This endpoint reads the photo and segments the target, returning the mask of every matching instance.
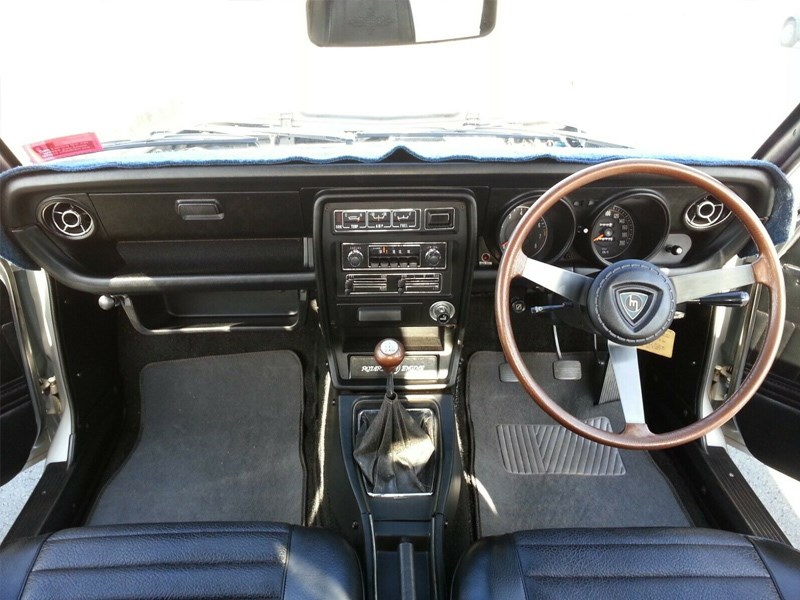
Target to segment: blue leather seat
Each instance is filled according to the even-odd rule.
[[[462,558],[455,574],[452,598],[456,600],[492,599],[517,600],[562,599],[638,599],[769,600],[795,600],[800,598],[800,552],[780,543],[716,530],[692,529],[637,528],[633,529],[561,529],[529,531],[481,539]]]
[[[354,551],[342,538],[324,530],[269,523],[183,523],[167,525],[133,525],[79,528],[60,531],[51,535],[20,540],[10,544],[0,552],[0,600],[74,600],[183,598],[282,598],[296,600],[330,598],[353,599],[363,597],[361,570]]]

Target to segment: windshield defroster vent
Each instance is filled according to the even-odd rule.
[[[731,213],[719,200],[710,195],[705,195],[694,202],[687,208],[684,214],[684,221],[691,229],[702,230],[709,229],[727,220]]]
[[[58,234],[70,239],[82,239],[88,237],[94,232],[95,226],[93,217],[83,208],[69,200],[49,202],[42,211],[42,221],[52,230]]]

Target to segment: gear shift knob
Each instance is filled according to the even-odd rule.
[[[391,338],[386,338],[378,343],[374,350],[374,358],[377,364],[387,373],[394,373],[395,370],[405,358],[405,347],[398,341]]]

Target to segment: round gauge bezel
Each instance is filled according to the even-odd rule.
[[[629,251],[629,247],[636,247],[639,241],[637,237],[637,232],[638,226],[632,213],[623,206],[618,203],[614,203],[605,207],[601,212],[596,215],[592,224],[589,229],[589,241],[595,257],[608,263],[618,260]],[[629,222],[630,233],[626,242],[630,245],[621,249],[617,248],[618,253],[612,256],[605,256],[601,254],[598,248],[598,244],[595,240],[597,230],[604,219],[608,219],[605,214],[613,211],[620,214],[619,222],[624,219]],[[609,219],[613,223],[615,219]]]
[[[647,260],[658,253],[668,236],[671,219],[668,204],[662,196],[650,190],[626,190],[607,199],[594,211],[588,230],[587,241],[591,255],[595,260],[606,266],[622,260],[631,259]],[[631,246],[620,254],[611,259],[606,259],[599,254],[595,245],[591,240],[591,235],[603,213],[615,206],[625,211],[630,216],[634,229]]]
[[[545,214],[544,218],[548,232],[547,236],[551,243],[549,247],[545,244],[543,249],[531,258],[552,262],[561,259],[573,244],[577,225],[576,217],[568,198],[563,198]],[[501,234],[502,228],[511,213],[521,206],[535,202],[544,192],[531,192],[517,197],[510,202],[496,223],[493,245],[493,253],[496,259],[501,260],[503,253]]]

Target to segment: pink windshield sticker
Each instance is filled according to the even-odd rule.
[[[44,162],[61,158],[91,153],[99,151],[103,149],[102,145],[95,133],[82,133],[28,144],[23,147],[34,162]]]

